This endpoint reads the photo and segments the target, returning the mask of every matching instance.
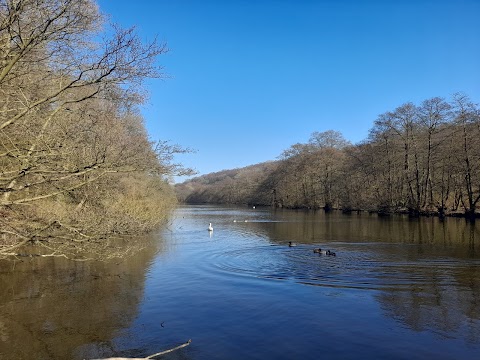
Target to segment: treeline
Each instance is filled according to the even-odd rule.
[[[176,199],[165,178],[184,169],[171,163],[172,155],[184,150],[164,142],[152,143],[148,138],[139,109],[145,98],[143,79],[162,77],[161,69],[155,65],[156,58],[167,51],[165,44],[141,42],[133,29],[122,29],[116,26],[109,27],[95,2],[90,0],[0,0],[0,256],[15,255],[21,246],[34,243],[40,245],[53,255],[93,247],[94,239],[113,234],[130,234],[149,230],[162,222]]]
[[[480,109],[464,94],[455,94],[449,101],[437,97],[426,100],[419,104],[407,103],[378,116],[366,140],[356,145],[349,144],[337,131],[314,132],[307,143],[293,145],[282,153],[278,160],[261,176],[251,176],[249,186],[245,186],[249,169],[240,170],[241,176],[226,177],[207,186],[195,179],[176,186],[181,192],[181,199],[190,202],[246,203],[281,207],[318,209],[367,210],[382,213],[407,212],[412,215],[429,214],[461,214],[471,218],[475,217],[480,197]],[[243,189],[243,196],[235,196],[239,191],[234,189]]]

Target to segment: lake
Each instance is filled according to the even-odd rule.
[[[143,249],[124,260],[75,262],[60,258],[26,258],[13,262],[0,261],[0,359],[88,359],[112,356],[143,357],[191,340],[189,346],[166,355],[162,359],[424,359],[473,359],[480,355],[480,225],[456,218],[432,218],[410,219],[404,216],[381,217],[365,213],[345,215],[338,212],[279,210],[263,208],[204,206],[179,206],[168,226],[156,234],[134,240],[143,242]],[[335,250],[336,257],[313,253],[313,248]],[[213,232],[206,231],[210,221],[214,228]],[[289,240],[297,245],[288,247]]]

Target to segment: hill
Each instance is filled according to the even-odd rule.
[[[245,204],[272,205],[272,189],[266,184],[271,174],[278,168],[279,161],[269,161],[241,168],[225,170],[196,177],[179,184],[175,185],[175,191],[180,202],[195,204],[204,203],[229,204]]]

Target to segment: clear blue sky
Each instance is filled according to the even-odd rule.
[[[417,103],[434,96],[449,97],[455,92],[463,91],[478,103],[480,99],[480,0],[472,0],[254,0],[99,0],[100,9],[111,16],[111,20],[125,27],[135,26],[142,39],[151,40],[156,36],[169,45],[169,53],[158,58],[169,79],[149,81],[150,98],[143,111],[151,140],[162,139],[195,149],[196,153],[178,157],[178,161],[197,170],[201,174],[240,167],[274,159],[293,144],[306,142],[313,131],[337,130],[353,143],[364,140],[378,115],[410,101]]]

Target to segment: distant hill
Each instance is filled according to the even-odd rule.
[[[175,191],[180,202],[195,204],[204,203],[227,204],[244,204],[271,205],[272,201],[271,187],[266,184],[270,176],[277,168],[280,162],[276,161],[269,161],[241,168],[225,170],[196,177],[179,184],[175,185]]]

